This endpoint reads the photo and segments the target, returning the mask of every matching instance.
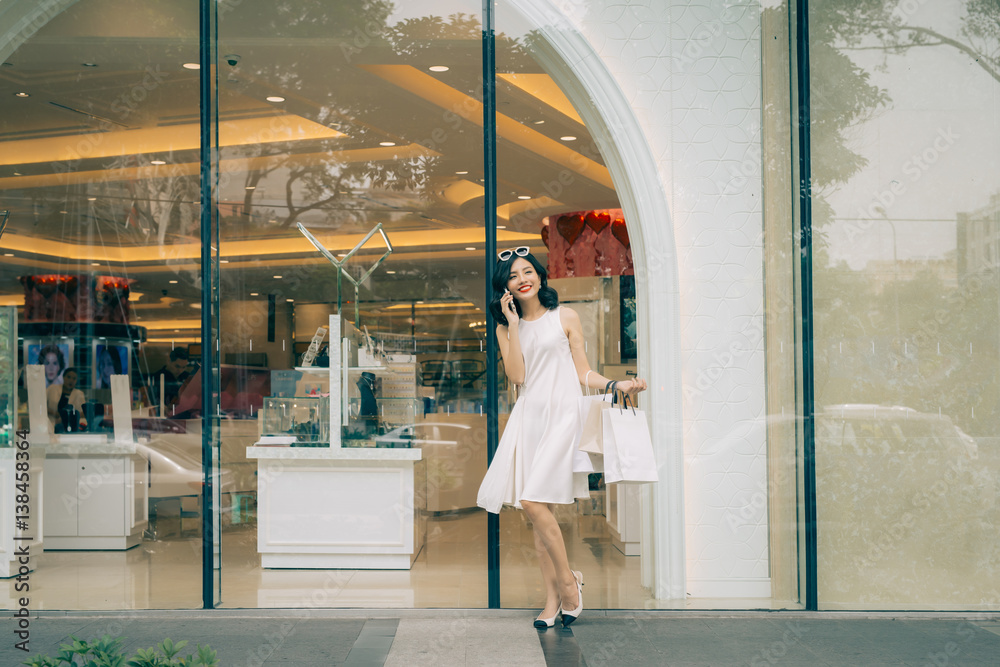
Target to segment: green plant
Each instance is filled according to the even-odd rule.
[[[156,646],[148,649],[139,649],[130,659],[122,654],[123,638],[113,638],[106,635],[97,640],[90,642],[71,637],[72,643],[62,645],[55,658],[44,655],[37,655],[24,662],[28,667],[147,667],[216,667],[220,664],[217,658],[217,653],[208,646],[197,645],[197,653],[185,657],[178,655],[188,641],[173,642],[169,637]]]

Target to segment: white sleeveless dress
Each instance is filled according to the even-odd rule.
[[[556,307],[534,321],[519,320],[518,331],[526,370],[525,379],[500,440],[496,454],[479,489],[477,505],[498,514],[504,504],[521,507],[520,500],[572,505],[575,498],[589,498],[587,473],[573,473],[580,433],[580,399],[582,393],[566,336]]]

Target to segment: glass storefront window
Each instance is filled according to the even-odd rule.
[[[849,4],[841,13],[818,3],[811,8],[810,31],[815,244],[816,448],[819,603],[825,609],[996,609],[998,504],[996,490],[1000,472],[997,445],[1000,393],[996,371],[1000,357],[1000,283],[996,266],[1000,192],[996,70],[974,54],[995,47],[996,15],[983,3],[961,2],[950,4]],[[919,86],[910,74],[920,71]]]
[[[635,276],[626,221],[609,172],[593,135],[564,90],[573,82],[546,63],[546,39],[553,26],[530,26],[518,7],[502,1],[497,5],[497,85],[498,239],[506,235],[518,239],[497,247],[524,244],[545,265],[549,286],[558,292],[560,307],[573,309],[581,320],[589,365],[594,371],[609,378],[622,379],[636,370],[635,309]],[[630,608],[645,606],[650,597],[640,578],[641,488],[606,484],[600,471],[587,475],[590,498],[580,498],[572,505],[555,505],[555,515],[562,531],[571,568],[584,572],[588,606]],[[507,506],[500,514],[501,568],[501,606],[538,608],[546,597],[533,528],[525,512]],[[501,372],[502,425],[518,395]]]
[[[200,422],[189,419],[184,383],[194,371],[188,351],[200,343],[198,72],[184,66],[198,61],[198,17],[194,3],[121,4],[87,0],[58,6],[30,2],[6,9],[25,18],[27,29],[14,44],[5,44],[0,77],[0,211],[10,211],[1,239],[0,304],[18,307],[17,345],[8,362],[15,365],[20,425],[32,428],[31,444],[45,447],[43,496],[34,498],[45,518],[38,577],[31,582],[36,609],[200,608],[202,477]],[[28,410],[39,403],[48,423],[29,423]],[[30,368],[37,363],[43,368],[41,391],[35,393]]]
[[[485,515],[475,508],[476,492],[486,466],[484,253],[480,3],[429,2],[326,2],[289,8],[265,3],[246,4],[219,16],[221,329],[222,467],[238,484],[223,491],[222,604],[237,607],[484,607],[487,601]]]
[[[987,2],[810,4],[804,17],[789,3],[731,4],[700,15],[677,2],[585,3],[575,8],[508,0],[496,4],[495,72],[483,74],[483,5],[477,0],[125,3],[3,1],[0,51],[0,465],[18,426],[42,447],[44,529],[31,602],[37,610],[229,607],[486,607],[498,573],[500,607],[536,608],[544,594],[530,521],[508,507],[493,524],[475,502],[487,464],[487,418],[497,417],[502,434],[518,393],[498,367],[498,414],[488,396],[487,238],[500,249],[525,246],[544,263],[562,304],[580,314],[590,367],[617,379],[647,364],[643,324],[676,327],[675,367],[646,397],[659,453],[676,452],[677,497],[588,477],[592,497],[557,509],[572,565],[587,574],[588,608],[768,608],[981,610],[996,608],[1000,403],[1000,188],[995,10]],[[657,188],[631,177],[627,160],[656,166]],[[495,75],[497,114],[484,120],[484,86]],[[497,174],[486,171],[484,140],[496,131]],[[640,205],[663,188],[663,217]],[[499,543],[499,572],[487,570],[488,547]],[[610,99],[629,106],[634,118],[608,113]],[[798,20],[808,21],[809,44],[795,43]],[[198,26],[202,10],[214,17],[217,36]],[[211,159],[200,153],[203,129],[213,138]],[[203,554],[205,520],[214,540]]]

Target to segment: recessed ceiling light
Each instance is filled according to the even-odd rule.
[[[22,98],[26,98],[30,96],[28,93],[24,92],[18,92],[13,94],[16,96]]]
[[[93,68],[98,66],[96,63],[86,62],[80,64],[83,65],[81,66]]]
[[[274,274],[273,279],[282,279],[282,276],[280,275],[275,275]]]
[[[277,103],[284,102],[285,98],[281,96],[269,96],[265,98],[265,100],[270,102]]]
[[[60,210],[59,213],[62,214],[66,214],[69,213],[65,210]]]
[[[166,163],[165,161],[161,160],[151,160],[150,164],[155,165],[165,165]]]
[[[221,259],[220,262],[221,264],[225,264],[229,263],[229,260]]]
[[[477,249],[474,247],[466,247],[465,249],[468,251],[474,251]]]
[[[199,302],[194,302],[190,304],[190,308],[191,307],[195,309],[201,309],[203,305]]]
[[[388,141],[384,141],[379,143],[380,146],[387,147],[395,146],[397,144],[394,142]]]
[[[338,257],[346,257],[347,255],[347,253],[338,253]]]
[[[170,279],[169,284],[178,284],[179,281],[177,280],[171,280]]]
[[[506,226],[500,225],[499,225],[495,228],[500,229],[506,229]]]
[[[534,123],[532,124],[539,125],[544,124],[545,122],[545,120],[537,120],[532,122]]]
[[[450,68],[448,66],[438,65],[428,67],[429,71],[438,72],[444,72],[449,71]]]
[[[12,173],[15,176],[22,176],[22,173],[16,171]]]
[[[288,298],[287,297],[286,302],[294,302],[294,299],[292,298]]]
[[[193,63],[186,63],[182,64],[182,67],[186,69],[193,70],[200,70],[200,65],[199,63],[195,63],[191,62]]]
[[[456,171],[455,174],[458,175],[466,175],[470,172],[466,171]]]
[[[97,198],[95,197],[88,197],[87,200],[90,201],[96,201]]]
[[[397,272],[393,270],[388,270],[387,269],[386,274],[394,274]]]
[[[14,253],[4,253],[4,256],[7,257],[13,257],[15,256]]]
[[[531,196],[525,195],[519,195],[517,198],[520,200],[527,200],[531,199]]]
[[[255,190],[255,186],[246,186],[245,189],[248,190]]]
[[[250,296],[259,296],[259,293],[257,292],[254,292],[250,293]]]
[[[92,261],[91,266],[101,266],[101,263],[97,262],[93,262]]]
[[[568,135],[567,136],[563,136],[559,138],[561,139],[559,140],[568,142],[570,141],[574,141],[578,138],[576,136]]]

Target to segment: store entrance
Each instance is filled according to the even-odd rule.
[[[120,508],[130,517],[123,548],[105,552],[85,548],[47,553],[38,609],[197,608],[209,600],[222,607],[488,607],[490,598],[487,545],[500,544],[500,604],[532,608],[540,602],[530,529],[521,513],[505,509],[492,536],[476,498],[488,459],[487,418],[498,416],[501,432],[517,395],[498,368],[499,411],[488,403],[486,267],[496,261],[486,249],[485,187],[496,186],[496,246],[526,247],[547,266],[563,305],[580,313],[592,368],[622,378],[635,364],[632,268],[626,225],[606,166],[584,122],[534,53],[537,43],[530,32],[502,25],[497,44],[497,180],[484,170],[482,20],[479,0],[430,0],[401,3],[331,1],[285,5],[253,1],[219,6],[216,52],[218,150],[213,159],[220,179],[212,201],[201,201],[199,146],[199,32],[195,8],[162,3],[108,15],[106,3],[86,0],[58,14],[5,60],[4,77],[30,93],[5,100],[4,128],[25,164],[12,165],[1,208],[11,210],[2,267],[5,304],[25,307],[20,325],[44,326],[17,343],[27,366],[50,344],[65,356],[60,373],[74,365],[89,428],[80,442],[105,446],[114,418],[133,421],[137,460],[114,480],[140,494]],[[628,500],[593,476],[591,500],[567,506],[559,515],[575,558],[601,566],[610,594],[591,598],[590,606],[638,606],[636,569]],[[218,283],[206,332],[203,296],[216,285],[201,275],[203,212],[218,229]],[[115,409],[98,370],[128,377],[132,411]],[[205,441],[217,466],[209,504],[205,495]],[[211,520],[220,546],[203,559],[203,528]],[[93,323],[115,323],[124,335],[92,328]],[[73,145],[80,155],[66,161],[61,146]],[[26,406],[28,387],[9,389]],[[222,594],[201,595],[214,578]],[[213,351],[211,367],[200,364],[205,347]],[[74,514],[71,530],[90,526]],[[512,11],[501,4],[498,24]]]

